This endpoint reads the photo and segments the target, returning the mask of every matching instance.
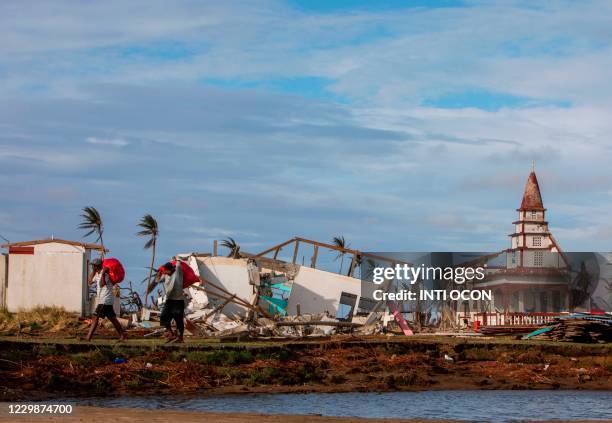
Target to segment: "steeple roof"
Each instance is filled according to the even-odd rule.
[[[529,175],[525,188],[520,208],[519,211],[528,210],[537,210],[539,211],[544,210],[542,199],[536,175],[533,170]]]

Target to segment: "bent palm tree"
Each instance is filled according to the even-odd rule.
[[[335,246],[343,249],[348,248],[348,246],[344,237],[342,236],[337,236],[332,239],[332,242]],[[343,261],[346,252],[340,250],[335,260],[339,258],[341,259],[340,269],[339,273],[342,273]]]
[[[153,274],[155,261],[156,249],[156,244],[159,233],[158,225],[156,220],[150,213],[142,217],[138,226],[143,229],[137,233],[138,236],[149,237],[143,248],[146,249],[151,249],[152,253],[147,286],[147,295],[151,286],[151,281]],[[145,307],[148,302],[148,295],[145,298]]]
[[[228,257],[236,258],[240,257],[239,256],[240,245],[231,237],[227,238],[221,242],[221,246],[229,249],[230,253],[229,251]]]
[[[83,237],[87,237],[93,234],[97,234],[96,242],[99,241],[102,247],[102,256],[104,256],[105,251],[104,247],[103,236],[103,224],[102,219],[100,214],[95,207],[88,206],[83,208],[82,221],[78,228],[80,229],[89,230]]]

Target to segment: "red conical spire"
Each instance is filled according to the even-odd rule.
[[[529,176],[525,187],[524,194],[522,199],[521,206],[519,210],[537,210],[539,211],[544,210],[542,199],[536,175],[534,171],[532,171]]]

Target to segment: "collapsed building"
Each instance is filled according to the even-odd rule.
[[[287,336],[293,332],[302,334],[305,326],[319,326],[318,334],[330,334],[330,328],[345,328],[352,329],[367,326],[372,330],[382,320],[394,320],[401,330],[408,334],[409,328],[401,314],[392,304],[390,313],[388,305],[374,300],[372,294],[375,286],[357,275],[362,260],[373,259],[394,263],[391,259],[300,237],[296,237],[256,254],[237,252],[228,257],[218,256],[215,247],[213,253],[196,253],[180,254],[176,256],[187,263],[203,281],[188,288],[187,319],[209,332],[226,331],[233,333],[248,330],[247,322],[260,322],[269,329],[283,327],[282,333]],[[318,267],[321,250],[332,251],[347,259],[348,264],[346,272],[335,272]],[[165,299],[160,286],[157,291],[157,298],[153,297],[153,302],[159,310]],[[147,317],[157,314],[157,310],[146,310],[143,314]],[[290,258],[284,257],[288,253]]]

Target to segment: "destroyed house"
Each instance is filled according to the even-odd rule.
[[[204,281],[203,287],[211,282],[225,291],[226,295],[232,294],[254,307],[258,307],[268,315],[325,314],[331,318],[350,322],[356,314],[367,314],[379,307],[370,294],[365,283],[360,278],[354,277],[361,259],[369,257],[368,253],[297,237],[256,254],[240,252],[239,257],[221,257],[215,254],[181,254]],[[346,266],[341,273],[317,268],[317,263],[321,249],[346,255]],[[229,302],[224,307],[224,313],[230,316],[244,316],[250,309],[243,304]],[[193,300],[202,304],[208,301],[218,305],[223,300],[215,300],[214,296],[197,293],[192,289]],[[281,260],[283,250],[289,254],[289,260]],[[308,249],[307,258],[303,253]]]

